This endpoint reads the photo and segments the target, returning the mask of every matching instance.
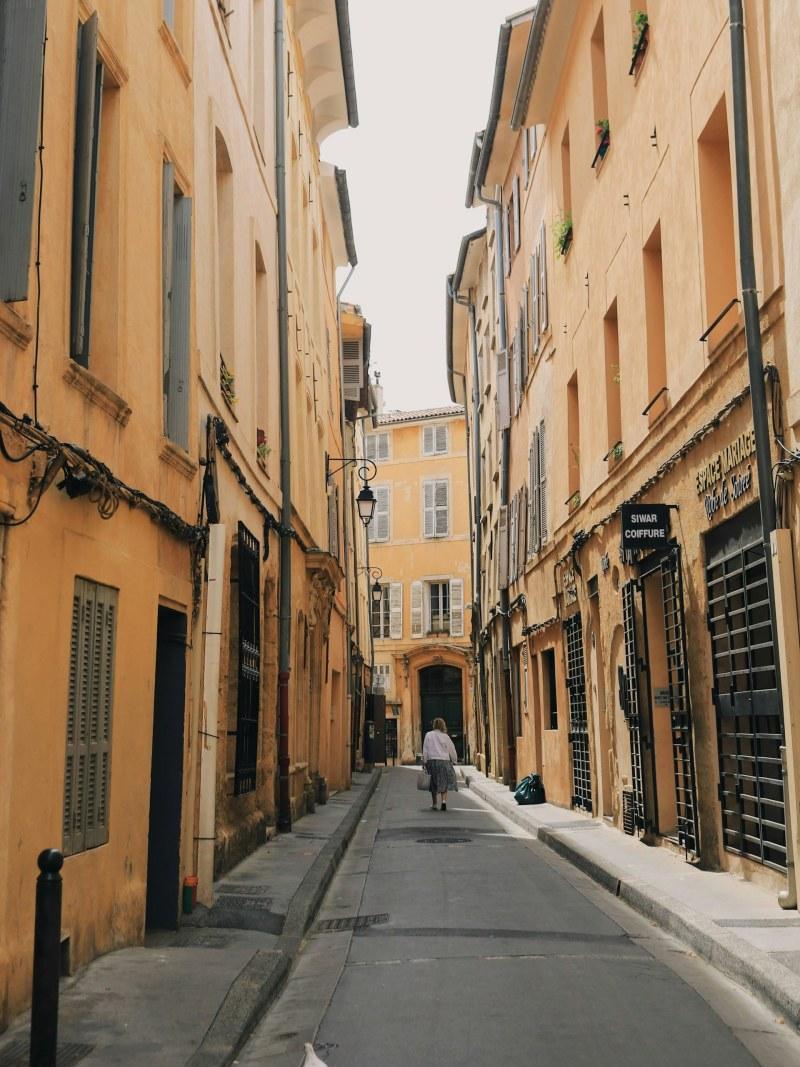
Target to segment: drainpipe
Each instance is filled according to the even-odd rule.
[[[511,644],[508,588],[500,590],[499,614],[501,618],[504,691],[504,701],[507,712],[506,719],[509,760],[507,784],[513,789],[516,783],[516,742],[511,691]],[[498,336],[500,350],[507,354],[507,332],[505,298],[504,244],[502,220],[502,192],[498,188],[495,200],[484,196],[476,179],[475,196],[479,202],[494,208],[494,222],[496,237],[495,271],[498,306]],[[502,430],[501,443],[501,465],[500,498],[501,506],[508,506],[509,491],[510,429]]]
[[[198,832],[198,898],[209,907],[213,902],[216,780],[218,731],[219,686],[225,555],[225,525],[217,523],[209,525],[206,572],[206,609],[203,639],[203,674],[200,734],[200,775]]]
[[[279,790],[278,826],[279,832],[290,832],[292,828],[289,737],[290,719],[289,702],[292,602],[292,539],[290,374],[288,344],[288,302],[285,133],[286,94],[285,89],[285,0],[275,0],[275,125],[278,276],[278,322],[281,449],[280,454],[281,498],[279,624],[278,700],[279,714],[279,742],[278,746]]]
[[[345,628],[347,691],[348,704],[350,708],[349,723],[352,731],[352,653],[349,626],[351,617],[349,540],[350,528],[348,519],[349,511],[347,506],[348,469],[346,465],[342,469],[342,507],[344,556],[346,616]],[[341,323],[341,297],[353,274],[356,266],[352,266],[336,295],[336,310],[339,356],[340,408],[340,429],[343,458],[346,454],[346,426],[343,367],[343,343]],[[352,773],[354,760],[351,753],[350,761]],[[352,753],[352,736],[349,747]]]
[[[729,0],[732,70],[732,92],[740,266],[751,400],[756,451],[763,546],[765,554],[770,616],[773,635],[777,692],[781,710],[781,719],[786,732],[785,709],[782,695],[780,654],[783,634],[779,629],[776,609],[775,586],[782,584],[781,566],[786,554],[779,553],[775,535],[777,525],[772,476],[771,439],[764,376],[753,244],[753,229],[749,149],[744,28],[742,0]],[[793,763],[800,754],[794,751],[793,738],[792,721],[789,715],[788,776],[791,796],[795,795],[796,787]],[[796,908],[797,898],[793,869],[789,867],[789,888],[778,896],[783,908]],[[792,804],[785,803],[787,849],[787,861],[791,860]]]

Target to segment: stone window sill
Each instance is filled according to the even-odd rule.
[[[64,380],[122,426],[126,426],[132,413],[132,409],[123,398],[102,382],[90,371],[75,361],[70,360],[63,374]]]
[[[174,63],[185,86],[188,87],[191,82],[192,78],[190,69],[179,44],[173,32],[166,22],[162,20],[159,29],[159,34],[167,49]]]
[[[198,469],[197,463],[192,460],[188,452],[167,437],[162,437],[162,441],[159,455],[162,460],[189,480],[193,479]]]
[[[33,326],[7,303],[0,302],[0,334],[6,337],[15,345],[23,350],[28,346],[33,336]]]

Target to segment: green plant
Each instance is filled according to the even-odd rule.
[[[576,491],[570,498],[569,503],[569,507],[570,511],[573,511],[579,507],[581,498],[580,497],[580,492]]]
[[[610,131],[609,118],[596,119],[596,133],[601,140],[610,135]]]
[[[612,376],[612,382],[619,385],[621,382],[621,372],[619,364],[611,364]]]
[[[259,460],[266,462],[267,458],[270,454],[272,450],[271,449],[266,442],[262,442],[257,445],[257,455]]]
[[[220,357],[220,386],[223,397],[229,405],[234,405],[237,401],[235,389],[235,376],[228,370],[221,355]]]
[[[559,255],[565,256],[571,244],[573,233],[573,223],[571,213],[567,212],[557,218],[554,224],[553,230],[556,250]]]
[[[622,458],[623,452],[623,446],[622,442],[617,442],[613,447],[611,453],[612,458],[617,461]]]
[[[637,10],[634,14],[634,25],[639,34],[643,33],[649,26],[649,20],[647,12],[642,10]]]

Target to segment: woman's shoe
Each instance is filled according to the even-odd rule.
[[[442,801],[441,806],[441,811],[445,811],[447,810],[447,806],[445,801]]]

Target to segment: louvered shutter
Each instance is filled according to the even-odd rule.
[[[74,158],[71,295],[71,355],[84,365],[88,365],[92,276],[93,236],[95,218],[97,171],[99,156],[100,106],[102,95],[103,69],[97,58],[98,17],[96,12],[79,28],[78,77]]]
[[[88,697],[91,668],[91,639],[93,627],[94,600],[89,593],[91,583],[76,578],[73,600],[69,673],[64,801],[63,816],[63,848],[67,856],[85,849],[85,831],[84,820],[88,756],[87,745],[89,712]]]
[[[510,274],[510,207],[503,212],[503,262],[502,266],[505,275]]]
[[[532,553],[538,552],[541,546],[540,513],[540,497],[541,493],[539,471],[539,438],[538,431],[533,431],[529,455],[531,513],[530,520],[531,526],[529,537]]]
[[[542,222],[540,231],[539,250],[540,306],[540,322],[541,332],[543,333],[547,330],[549,322],[548,315],[547,268],[546,264],[547,256],[545,224]]]
[[[365,441],[365,452],[366,458],[374,462],[377,458],[377,435],[367,435]]]
[[[518,536],[518,546],[517,563],[519,576],[523,573],[526,556],[527,521],[528,509],[528,490],[526,485],[523,485],[520,491],[520,500],[518,512],[518,523],[519,527]]]
[[[449,533],[449,483],[445,480],[435,482],[435,495],[434,499],[435,509],[435,537],[446,537]]]
[[[508,506],[504,505],[499,508],[497,531],[498,586],[499,589],[506,589],[508,585],[509,540],[508,535]]]
[[[390,583],[390,638],[398,640],[402,639],[402,583],[396,582]]]
[[[497,398],[498,402],[497,417],[497,425],[499,430],[508,429],[510,424],[510,389],[507,352],[503,351],[497,353]]]
[[[426,538],[432,538],[435,534],[435,482],[429,481],[423,482],[423,536]]]
[[[539,473],[539,485],[540,489],[539,502],[539,519],[541,544],[546,543],[548,536],[547,474],[545,438],[545,421],[541,420],[540,425],[538,439]]]
[[[86,814],[86,849],[103,844],[108,840],[110,767],[110,747],[113,698],[114,664],[117,592],[109,587],[96,585],[94,628],[92,644],[92,684],[90,692]]]
[[[450,605],[450,636],[457,637],[463,636],[464,630],[464,614],[463,579],[451,579],[449,583]]]
[[[540,317],[540,297],[539,254],[536,248],[531,257],[531,305],[530,328],[532,353],[537,353],[539,349]]]
[[[448,428],[446,424],[439,424],[434,427],[435,450],[436,454],[446,454],[448,446]]]
[[[431,425],[427,425],[423,427],[423,455],[429,456],[434,454],[435,439],[434,436],[434,427]]]
[[[411,583],[411,634],[412,638],[418,638],[423,636],[423,582],[416,581]]]
[[[529,130],[525,128],[523,139],[523,170],[524,182],[526,189],[528,184],[530,176],[529,134]]]
[[[33,214],[36,191],[36,155],[38,142],[46,0],[4,0],[0,5],[0,250],[0,301],[19,301],[27,298],[32,235]]]
[[[364,373],[362,349],[362,340],[358,339],[345,339],[342,343],[343,371],[343,394],[346,401],[359,402],[364,382]]]
[[[517,356],[517,414],[520,410],[525,384],[525,372],[524,370],[526,363],[523,350],[523,336],[522,313],[519,314],[516,329],[515,345]]]
[[[333,487],[328,493],[327,501],[328,507],[328,531],[329,553],[336,558],[339,559],[339,537],[338,514],[338,487]]]
[[[167,410],[167,436],[182,448],[188,450],[189,440],[189,378],[191,311],[191,271],[192,203],[191,198],[180,196],[174,202],[174,225],[171,312],[170,355],[168,371]]]
[[[175,8],[176,0],[163,0],[163,20],[170,28],[174,30],[175,24]]]
[[[513,220],[514,232],[514,252],[518,251],[520,247],[521,237],[521,208],[520,185],[520,177],[516,176],[513,183],[513,200],[514,216]]]
[[[377,455],[376,457],[378,461],[387,461],[389,458],[389,436],[388,432],[377,434]]]
[[[509,582],[513,582],[516,577],[517,524],[518,510],[518,499],[516,493],[512,498],[510,505],[509,528],[508,538],[509,546],[508,574]]]
[[[368,528],[370,531],[374,526],[374,535],[369,539],[378,542],[388,541],[390,536],[390,499],[388,486],[380,486],[374,488],[376,500],[376,507],[372,522]]]
[[[523,290],[521,307],[519,313],[519,325],[521,341],[521,362],[522,372],[521,377],[523,394],[527,383],[529,367],[528,359],[529,347],[528,314],[529,292],[527,285]]]

